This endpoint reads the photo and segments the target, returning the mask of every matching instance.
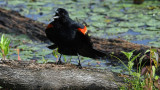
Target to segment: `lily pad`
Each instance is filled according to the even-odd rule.
[[[155,27],[160,25],[160,22],[158,20],[152,19],[146,22],[147,24],[147,25]]]
[[[95,8],[94,7],[93,12],[100,13],[105,13],[106,11],[106,9],[104,8]]]
[[[9,3],[7,4],[11,5],[15,6],[15,5],[27,3],[25,1],[21,0],[11,0],[7,2]]]
[[[118,28],[114,27],[116,28],[111,28],[106,30],[107,33],[110,34],[116,34],[123,33],[128,31],[128,28]]]
[[[111,11],[106,14],[110,17],[123,17],[125,15],[123,13],[119,12],[119,13]]]
[[[125,28],[133,28],[144,25],[144,23],[131,22],[120,22],[118,26]]]
[[[152,35],[136,35],[137,40],[138,40],[151,39],[151,40],[155,39],[154,35],[150,36]]]
[[[89,17],[91,20],[98,21],[99,20],[104,21],[105,17],[104,19],[104,16],[99,15],[95,14],[91,14],[93,15]]]
[[[95,22],[91,24],[94,26],[100,28],[106,26],[106,23],[100,22]]]
[[[150,44],[148,45],[156,47],[160,47],[160,41],[153,41],[148,43]]]

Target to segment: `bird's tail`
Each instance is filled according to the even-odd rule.
[[[103,58],[107,55],[103,52],[92,48],[88,48],[80,50],[79,54],[85,57],[88,57],[96,59]]]
[[[54,44],[47,47],[50,49],[54,49],[57,48],[57,45]]]

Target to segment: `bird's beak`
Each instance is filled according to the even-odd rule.
[[[59,16],[54,16],[53,19],[55,19],[59,18]]]
[[[53,19],[56,19],[60,17],[58,16],[59,14],[57,10],[55,12],[55,16],[54,14]]]

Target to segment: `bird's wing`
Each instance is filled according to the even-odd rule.
[[[76,28],[77,33],[76,34],[76,38],[80,40],[83,44],[85,44],[90,47],[92,46],[92,44],[89,36],[88,35],[87,31],[87,27],[81,24],[75,24],[77,25]]]
[[[55,40],[56,35],[55,34],[56,30],[54,28],[53,23],[49,23],[51,24],[48,24],[47,28],[45,30],[46,35],[48,39],[54,43],[56,43],[56,38]]]
[[[87,27],[85,25],[78,23],[74,21],[72,21],[72,29],[73,27],[76,31],[77,33],[77,31],[83,34],[84,36],[87,32]]]
[[[87,27],[85,26],[82,28],[78,28],[78,32],[79,31],[85,35],[87,32]]]
[[[53,26],[50,22],[50,25],[49,23],[46,29],[54,28],[53,27]]]

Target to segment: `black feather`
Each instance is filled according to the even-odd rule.
[[[59,8],[58,10],[57,8],[57,13],[54,15],[60,17],[58,18],[57,18],[53,21],[50,24],[45,31],[46,32],[46,36],[55,44],[48,47],[51,49],[55,49],[54,48],[58,47],[58,52],[62,54],[69,55],[79,55],[79,54],[83,56],[93,58],[97,58],[104,57],[106,54],[97,50],[93,49],[93,46],[91,41],[90,38],[86,32],[85,34],[78,30],[78,28],[84,29],[82,28],[86,27],[82,24],[78,23],[74,21],[70,18],[68,13],[65,9]]]

